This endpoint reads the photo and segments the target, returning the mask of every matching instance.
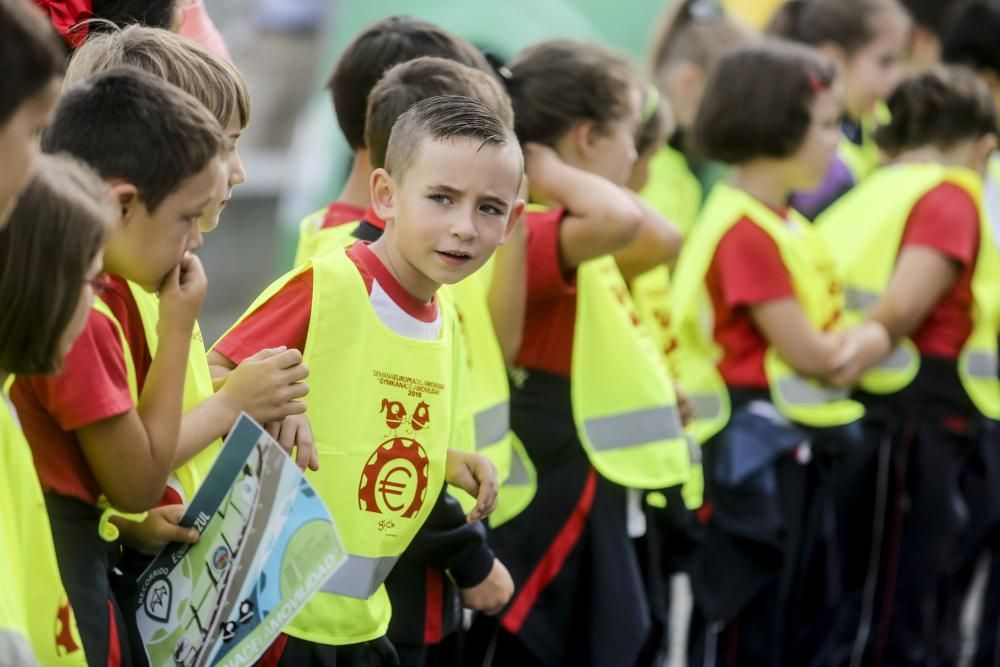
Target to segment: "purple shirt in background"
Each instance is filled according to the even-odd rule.
[[[853,174],[839,155],[834,157],[822,182],[817,189],[807,192],[794,193],[790,199],[790,205],[809,220],[814,220],[829,206],[841,196],[854,187],[856,183]]]

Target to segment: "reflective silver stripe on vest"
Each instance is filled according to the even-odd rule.
[[[683,431],[678,408],[674,406],[652,408],[586,420],[584,424],[586,435],[593,448],[598,451],[609,451],[643,445],[657,441],[682,437]]]
[[[997,355],[992,353],[975,351],[968,354],[964,364],[965,371],[969,377],[977,379],[997,379],[998,375],[998,359]]]
[[[779,379],[777,383],[777,390],[782,399],[789,404],[795,406],[809,406],[829,403],[847,398],[849,394],[848,389],[837,389],[825,386],[809,381],[797,374]]]
[[[320,590],[327,593],[360,599],[368,599],[375,593],[391,571],[398,560],[399,556],[376,558],[360,556],[351,554],[340,568],[331,575]]]
[[[523,485],[530,484],[531,480],[529,473],[521,457],[522,456],[518,451],[514,450],[511,457],[509,476],[502,486]]]
[[[717,419],[722,413],[722,402],[718,396],[713,394],[696,394],[688,397],[693,406],[695,418],[700,420]]]
[[[844,291],[845,305],[848,310],[863,311],[875,305],[878,301],[880,297],[877,293],[867,291],[852,287],[845,287]]]
[[[475,439],[476,451],[481,450],[499,442],[507,435],[509,428],[509,421],[510,405],[509,401],[504,401],[474,415]]]
[[[25,637],[14,631],[0,628],[0,667],[35,667],[39,664],[30,645]]]
[[[898,371],[905,370],[911,366],[914,360],[911,352],[897,345],[892,350],[889,356],[876,366],[878,369]]]

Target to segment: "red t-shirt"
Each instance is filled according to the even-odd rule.
[[[972,330],[972,312],[973,298],[971,286],[979,248],[980,236],[979,211],[975,201],[966,190],[952,183],[942,183],[923,196],[911,210],[901,242],[901,248],[908,246],[923,246],[933,249],[961,266],[961,273],[958,279],[945,293],[911,337],[922,356],[957,359]]]
[[[714,339],[724,353],[717,367],[727,386],[746,388],[765,389],[769,386],[764,369],[764,356],[769,344],[751,318],[748,306],[795,296],[792,280],[774,240],[749,218],[744,217],[728,230],[719,242],[706,276],[706,284],[714,310]]]
[[[77,498],[90,504],[96,504],[101,490],[84,456],[75,433],[77,429],[125,413],[135,407],[129,387],[127,371],[118,332],[111,319],[92,309],[84,330],[67,355],[61,372],[52,376],[18,377],[11,388],[11,398],[16,408],[26,437],[32,449],[35,464],[43,491]],[[116,276],[108,276],[108,287],[101,296],[122,325],[133,360],[140,391],[151,361],[138,308],[126,283]]]
[[[325,229],[339,226],[360,220],[365,213],[364,209],[351,204],[338,201],[334,201],[328,206],[321,228]]]
[[[544,371],[568,377],[570,373],[576,310],[576,297],[575,274],[567,275],[562,266],[559,237],[560,226],[566,214],[566,209],[551,209],[544,212],[528,212],[525,217],[527,236],[526,258],[527,266],[527,291],[525,324],[522,343],[516,362],[519,367]]]
[[[237,364],[262,349],[283,346],[304,351],[309,327],[312,302],[313,275],[311,267],[292,278],[280,290],[229,332],[213,348],[228,359]],[[429,303],[421,302],[406,291],[364,242],[357,242],[348,249],[347,254],[359,271],[370,294],[376,281],[394,303],[408,315],[422,322],[434,322],[438,315],[436,298]]]

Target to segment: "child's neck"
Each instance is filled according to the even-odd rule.
[[[372,171],[369,161],[367,149],[359,149],[356,153],[349,176],[337,200],[339,202],[349,204],[365,210],[369,206],[370,200],[369,182]]]
[[[786,207],[791,190],[780,175],[779,166],[772,161],[765,161],[761,160],[748,163],[736,168],[733,184],[773,209],[778,210]]]
[[[933,146],[926,146],[903,152],[893,159],[893,163],[932,163],[947,166],[967,166],[967,156],[963,154],[958,156],[958,151],[945,151]]]
[[[423,303],[430,303],[440,286],[425,276],[402,255],[391,241],[390,233],[387,227],[387,232],[369,246],[372,251],[406,292]]]

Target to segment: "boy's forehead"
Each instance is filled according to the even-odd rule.
[[[460,176],[500,179],[504,184],[511,179],[515,179],[519,185],[523,164],[520,148],[517,144],[498,144],[484,141],[474,137],[455,137],[440,139],[425,137],[420,143],[409,170],[420,175],[426,180],[434,181],[443,176]]]

